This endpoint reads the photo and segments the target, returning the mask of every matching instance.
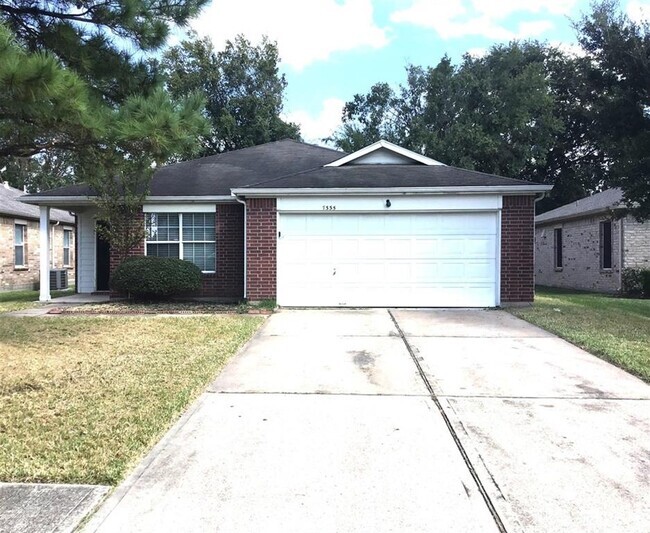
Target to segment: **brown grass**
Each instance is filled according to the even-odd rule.
[[[87,317],[25,318],[0,317],[0,481],[12,481],[116,484],[134,464],[160,437],[215,376],[226,362],[253,333],[262,321],[261,317],[222,315],[211,317],[180,317],[176,318],[132,317],[91,318]]]

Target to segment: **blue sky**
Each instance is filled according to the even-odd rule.
[[[367,91],[374,82],[385,81],[396,86],[404,80],[404,67],[408,64],[434,66],[445,53],[457,62],[464,53],[481,54],[492,45],[520,38],[533,38],[565,46],[569,49],[576,44],[571,21],[590,9],[588,0],[244,0],[214,0],[191,25],[200,35],[209,35],[217,47],[240,33],[257,43],[263,34],[277,41],[282,62],[280,67],[288,82],[284,117],[300,124],[305,141],[316,142],[339,126],[342,107],[354,94]],[[650,11],[650,0],[621,0],[621,7],[635,19],[646,18]]]

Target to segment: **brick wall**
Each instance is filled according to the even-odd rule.
[[[0,290],[38,290],[40,274],[40,230],[38,221],[19,219],[11,217],[0,217]],[[14,262],[14,225],[16,220],[27,223],[25,246],[26,262],[26,267],[15,267]],[[52,251],[53,253],[52,268],[60,269],[64,268],[63,261],[63,234],[64,228],[75,229],[69,225],[60,224],[51,226]],[[73,238],[70,251],[70,267],[65,267],[68,271],[68,280],[70,285],[75,283],[75,236],[73,231]]]
[[[611,216],[601,215],[547,224],[536,228],[535,247],[535,272],[537,285],[613,293],[620,289],[620,220],[611,219]],[[602,270],[600,252],[600,221],[612,220],[612,270]],[[557,228],[562,228],[562,239],[563,265],[561,269],[555,269],[554,230]]]
[[[243,298],[243,291],[244,269],[243,263],[244,209],[241,204],[220,204],[216,205],[215,222],[216,244],[216,272],[212,274],[203,274],[203,281],[201,289],[195,296],[239,300]],[[145,255],[145,245],[144,241],[131,252],[129,256]],[[120,260],[111,249],[111,273],[117,266]],[[140,213],[139,220],[144,226],[144,214]]]
[[[532,302],[534,297],[534,269],[533,264],[534,242],[534,196],[504,196],[501,218],[501,301],[502,305]]]
[[[641,223],[637,221],[632,217],[626,217],[623,222],[624,226],[624,235],[623,239],[624,243],[624,268],[639,268],[650,269],[650,222]]]
[[[277,226],[276,199],[259,199],[253,198],[247,200],[247,298],[252,301],[276,298]]]

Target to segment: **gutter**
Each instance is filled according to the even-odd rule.
[[[529,195],[533,193],[545,193],[553,189],[551,185],[532,184],[528,186],[483,186],[461,187],[399,187],[377,188],[242,188],[232,189],[232,194],[236,196],[241,195],[248,197],[275,197],[298,196],[324,196],[343,195],[382,196],[387,194],[408,196],[425,194],[436,195],[453,193],[458,194],[488,194]]]
[[[60,206],[95,205],[95,197],[91,196],[34,196],[26,195],[20,197],[19,201],[26,204],[39,205]],[[199,196],[188,195],[184,196],[147,196],[144,203],[168,203],[173,202],[200,203],[231,203],[233,200],[232,196],[226,195],[213,195]]]

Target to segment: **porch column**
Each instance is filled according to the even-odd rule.
[[[50,213],[50,207],[46,206],[40,206],[40,290],[39,301],[43,302],[47,302],[51,300],[50,289],[50,260],[49,255],[50,233],[49,229]]]

